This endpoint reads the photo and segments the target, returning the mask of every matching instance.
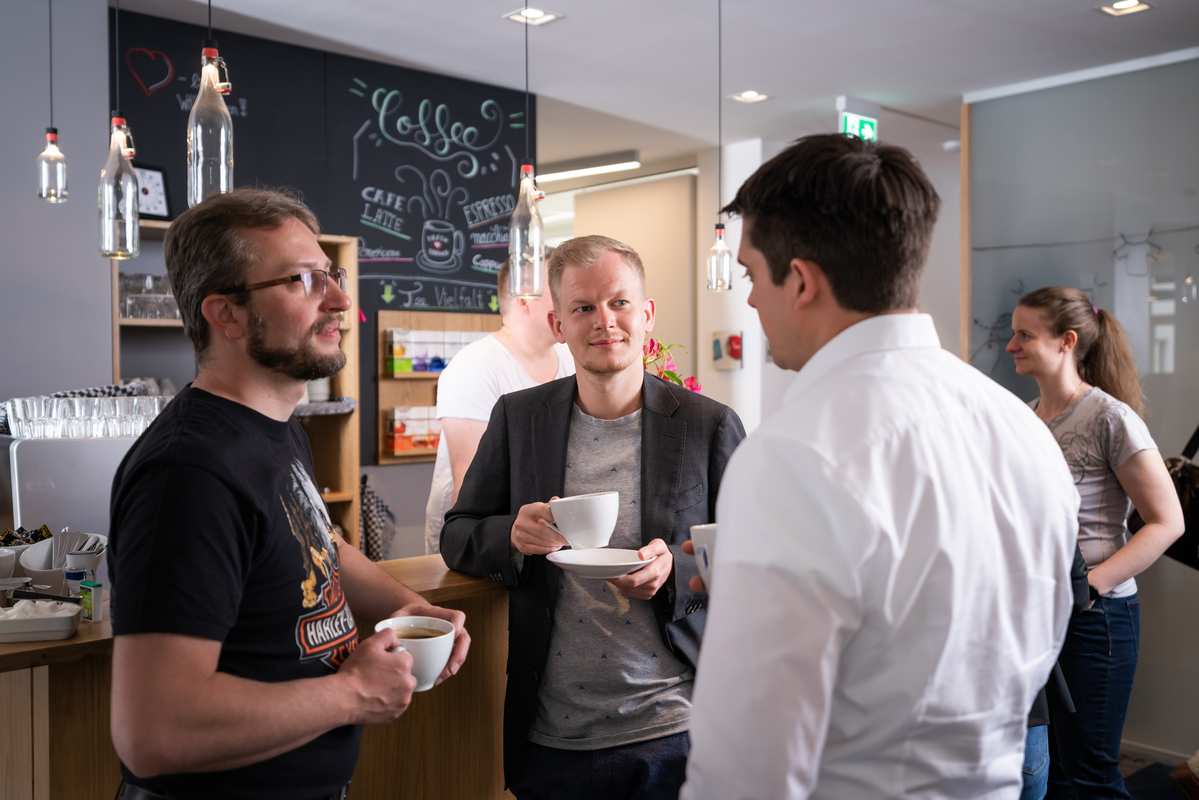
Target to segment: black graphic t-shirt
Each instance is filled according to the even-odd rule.
[[[127,455],[114,478],[109,556],[113,634],[170,633],[221,641],[218,671],[258,681],[277,682],[333,674],[357,644],[358,632],[341,588],[338,555],[328,513],[314,483],[310,445],[298,421],[278,422],[236,403],[188,386],[176,396]],[[123,767],[127,781],[179,798],[318,798],[331,796],[350,779],[358,752],[359,727],[336,728],[297,749],[262,762],[228,771],[135,778]]]

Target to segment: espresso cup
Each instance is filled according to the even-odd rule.
[[[690,530],[694,551],[694,556],[701,578],[710,592],[712,585],[712,576],[716,550],[717,523],[691,525]]]
[[[421,616],[405,616],[385,619],[376,624],[375,633],[390,628],[394,630],[401,649],[407,650],[412,655],[412,673],[417,682],[415,691],[422,692],[432,688],[448,662],[454,643],[454,624],[440,618]]]
[[[573,549],[601,548],[608,545],[616,523],[619,509],[619,495],[615,490],[554,499],[549,502],[550,510],[554,520],[552,527],[565,538]]]

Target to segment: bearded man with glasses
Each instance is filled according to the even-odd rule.
[[[308,380],[331,376],[345,364],[339,325],[350,309],[345,270],[331,264],[318,243],[318,223],[309,209],[289,194],[257,189],[241,189],[204,200],[173,221],[165,240],[165,259],[184,325],[197,353],[197,378],[177,395],[132,448],[114,478],[109,556],[113,622],[112,736],[124,777],[121,798],[343,798],[356,761],[361,724],[392,721],[405,712],[414,689],[410,654],[398,649],[391,629],[359,641],[357,622],[369,625],[389,616],[420,615],[449,619],[456,627],[455,646],[442,680],[459,671],[470,646],[462,612],[428,605],[419,595],[393,580],[335,532],[314,480],[310,444],[293,414]]]

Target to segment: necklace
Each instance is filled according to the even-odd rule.
[[[1067,399],[1063,405],[1052,413],[1042,413],[1043,404],[1038,403],[1037,413],[1046,422],[1054,419],[1059,416],[1072,406],[1082,395],[1087,386],[1085,382],[1081,382],[1076,389]]]

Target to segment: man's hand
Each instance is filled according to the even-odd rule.
[[[554,520],[548,503],[537,502],[521,506],[511,529],[510,536],[512,547],[524,555],[543,555],[557,551],[569,543],[555,530],[550,525]]]
[[[404,606],[391,614],[391,617],[416,616],[432,617],[444,620],[453,624],[455,637],[454,646],[446,666],[437,680],[435,686],[457,673],[466,659],[471,642],[471,638],[465,627],[466,616],[462,611],[428,604],[423,602],[415,602]]]
[[[707,588],[702,578],[697,575],[690,578],[688,584],[689,589],[694,592],[706,592]],[[694,556],[694,547],[692,539],[687,539],[682,545],[682,549],[686,554]]]
[[[654,596],[671,575],[673,564],[673,556],[663,539],[656,538],[637,551],[639,559],[654,558],[649,564],[626,576],[608,581],[611,585],[629,598],[647,600]]]
[[[412,674],[412,655],[406,651],[393,649],[398,643],[393,630],[386,629],[360,642],[340,668],[337,676],[348,681],[353,695],[355,710],[351,720],[351,724],[371,724],[391,722],[399,718],[409,706],[417,680]]]

